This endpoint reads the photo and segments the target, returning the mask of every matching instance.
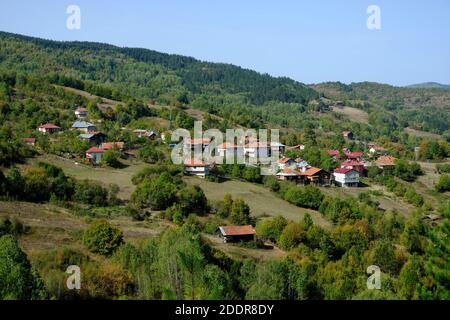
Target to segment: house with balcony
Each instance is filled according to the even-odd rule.
[[[338,168],[334,170],[333,175],[333,180],[334,184],[335,184],[342,187],[358,187],[359,185],[359,172],[353,169],[345,168]]]
[[[185,174],[190,175],[194,175],[203,178],[209,175],[209,170],[210,164],[207,163],[203,161],[195,159],[186,159],[184,163]]]

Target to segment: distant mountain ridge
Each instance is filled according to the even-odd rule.
[[[426,88],[426,89],[430,88],[434,88],[450,90],[450,85],[438,83],[436,82],[424,82],[426,83],[422,83],[405,86],[408,88]]]

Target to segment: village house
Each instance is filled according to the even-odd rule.
[[[46,123],[48,124],[44,124],[38,127],[38,131],[44,133],[52,133],[59,132],[61,129],[61,127],[55,125],[50,123]]]
[[[23,141],[25,143],[32,146],[35,146],[36,142],[36,138],[24,138]]]
[[[298,159],[295,159],[295,162],[297,169],[303,170],[303,168],[305,168],[309,167],[309,163],[306,161],[300,158],[296,158]]]
[[[327,150],[328,155],[330,155],[335,162],[339,157],[340,159],[340,153],[339,151],[334,149],[329,149],[331,150]]]
[[[77,118],[86,118],[88,115],[88,109],[83,107],[80,107],[76,109],[75,112],[74,112]]]
[[[75,121],[72,126],[72,129],[81,131],[82,132],[87,133],[96,131],[96,126],[93,124],[89,122],[83,121]]]
[[[351,152],[347,149],[344,149],[343,152],[347,159],[351,160],[362,161],[363,155],[364,155],[363,152]]]
[[[101,144],[101,148],[105,150],[114,149],[116,149],[122,151],[124,148],[124,142],[106,142]]]
[[[233,242],[246,241],[250,241],[254,240],[254,235],[255,237],[256,232],[254,227],[250,225],[245,225],[247,226],[219,226],[219,235],[223,240],[224,243]]]
[[[137,137],[142,138],[147,138],[153,140],[157,138],[157,133],[154,131],[142,129],[135,129],[137,130],[133,130],[133,132]]]
[[[209,175],[209,169],[210,165],[203,161],[195,159],[191,159],[191,160],[187,159],[184,163],[185,173],[188,175],[194,175],[203,178]]]
[[[245,145],[244,151],[245,155],[246,155],[251,158],[257,158],[255,157],[262,158],[266,158],[271,157],[271,149],[268,143],[266,142],[261,142],[253,141]]]
[[[101,144],[104,140],[105,139],[105,135],[99,132],[92,132],[90,133],[84,133],[79,135],[79,137],[81,140],[88,141],[90,144],[92,146]]]
[[[380,156],[376,161],[375,159],[374,164],[380,168],[383,169],[387,167],[391,167],[395,166],[395,161],[398,160],[394,157],[390,156]]]
[[[305,145],[301,144],[297,144],[299,145],[292,146],[288,146],[287,145],[286,150],[303,150],[305,149]]]
[[[341,163],[340,167],[346,169],[350,169],[354,170],[358,172],[360,176],[365,176],[366,170],[365,166],[366,164],[365,162],[356,160],[354,160],[348,159]]]
[[[95,147],[91,147],[93,148],[88,149],[85,154],[86,154],[86,161],[96,164],[97,164],[101,163],[103,154],[104,154],[105,150],[101,148]]]
[[[352,140],[354,139],[354,135],[352,131],[351,131],[345,130],[347,131],[343,131],[342,134],[343,138],[348,140]]]
[[[195,150],[200,151],[202,152],[208,149],[211,142],[211,140],[207,138],[197,138],[191,139],[192,138],[184,140],[184,149],[186,150],[197,151]]]
[[[296,165],[296,161],[291,158],[285,157],[283,157],[277,161],[278,168],[281,170],[285,169],[286,168],[291,167],[295,165]]]
[[[280,155],[284,154],[285,150],[286,150],[286,146],[283,144],[279,142],[271,142],[270,144],[271,148],[271,152],[273,153],[277,151]]]
[[[330,183],[331,179],[330,174],[326,171],[320,168],[318,168],[310,166],[311,167],[306,167],[299,171],[299,183],[301,183],[305,185],[309,184],[322,185],[327,185]]]
[[[238,156],[243,157],[244,155],[244,146],[240,146],[236,144],[230,143],[223,143],[217,146],[217,151],[220,157]]]
[[[338,168],[334,170],[333,175],[333,180],[336,185],[343,187],[357,187],[359,184],[359,172],[355,170],[347,168]]]
[[[299,171],[295,169],[289,168],[285,168],[276,174],[278,180],[283,181],[292,181],[297,182],[299,177]]]
[[[374,156],[381,155],[387,155],[387,149],[379,146],[374,145],[369,148],[369,153]]]

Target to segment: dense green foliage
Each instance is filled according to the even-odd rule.
[[[84,232],[83,238],[83,242],[90,251],[101,254],[106,255],[112,254],[123,242],[123,236],[122,232],[118,229],[113,227],[106,221],[102,220],[98,220],[93,222],[89,228]]]
[[[20,248],[16,240],[10,235],[0,236],[0,299],[3,300],[40,299],[45,298],[45,291],[43,290],[41,281],[38,275],[33,271],[30,263],[26,255]]]
[[[352,105],[370,112],[371,116],[369,121],[373,124],[382,118],[386,121],[386,125],[393,129],[397,126],[404,127],[411,127],[416,129],[438,133],[443,133],[450,129],[450,115],[447,110],[450,105],[450,92],[446,90],[427,88],[429,89],[417,88],[403,88],[382,84],[366,82],[358,83],[354,83],[347,85],[337,82],[330,82],[312,86],[317,90],[329,97],[344,101],[348,105]],[[351,100],[364,101],[352,104]]]

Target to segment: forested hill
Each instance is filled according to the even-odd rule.
[[[234,103],[240,105],[262,105],[268,102],[305,103],[319,96],[315,90],[289,78],[277,78],[229,64],[203,62],[190,57],[160,53],[152,50],[133,48],[122,48],[106,44],[86,42],[63,42],[39,39],[10,33],[0,32],[0,71],[10,71],[31,73],[48,78],[54,83],[84,89],[88,88],[95,93],[106,97],[119,98],[126,96],[155,100],[161,103],[176,104],[193,104],[199,107],[217,106]]]
[[[444,90],[441,88],[428,88],[398,87],[380,83],[368,82],[345,84],[338,82],[327,82],[310,86],[328,98],[344,101],[346,105],[353,106],[363,109],[369,112],[381,112],[394,118],[403,127],[410,127],[421,130],[441,134],[450,130],[450,90]]]

